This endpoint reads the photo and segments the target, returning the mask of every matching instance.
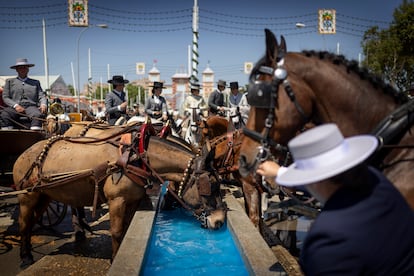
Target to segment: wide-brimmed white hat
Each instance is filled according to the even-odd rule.
[[[281,185],[286,186],[295,186],[304,185],[324,180],[341,173],[361,163],[369,157],[376,149],[378,145],[378,141],[376,137],[371,135],[361,135],[345,138],[343,136],[336,124],[327,124],[315,127],[301,134],[294,138],[288,143],[289,149],[293,156],[294,163],[289,166],[285,172],[278,175],[276,182]]]
[[[21,66],[33,67],[35,65],[33,64],[28,62],[28,59],[24,58],[18,58],[15,65],[10,66],[11,69],[15,69],[16,67]]]

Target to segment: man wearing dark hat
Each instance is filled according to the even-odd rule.
[[[243,125],[242,115],[241,114],[239,104],[241,100],[242,96],[242,95],[239,91],[239,87],[238,82],[230,82],[230,88],[231,92],[229,96],[229,104],[230,110],[229,108],[230,113],[229,114],[234,126],[236,129],[240,129]]]
[[[226,82],[223,80],[219,80],[217,84],[217,89],[212,92],[209,97],[208,102],[209,110],[211,114],[216,115],[225,116],[225,109],[226,105],[224,97],[225,97],[224,92],[226,86]]]
[[[236,107],[238,106],[240,101],[242,97],[242,95],[243,94],[239,93],[239,87],[238,82],[230,82],[230,86],[231,94],[229,98],[230,107]]]
[[[124,85],[130,82],[122,77],[124,76],[114,75],[112,79],[107,82],[113,85],[113,90],[105,96],[105,105],[107,118],[109,125],[114,125],[118,119],[122,116],[126,117],[127,103],[124,90]]]
[[[259,166],[256,172],[270,180],[274,180],[277,184],[288,187],[304,186],[324,207],[310,228],[301,249],[300,264],[304,275],[412,275],[414,271],[414,237],[412,233],[414,226],[414,213],[402,195],[390,181],[378,170],[364,163],[377,148],[379,139],[371,135],[360,135],[344,138],[337,125],[331,123],[312,128],[295,137],[287,144],[295,162],[288,167],[280,167],[274,161],[266,161]]]
[[[30,118],[30,129],[35,130],[42,130],[42,121],[37,119],[41,119],[45,118],[47,110],[47,99],[45,93],[42,89],[39,81],[34,79],[28,78],[29,67],[33,67],[35,65],[30,63],[26,58],[20,58],[16,60],[16,64],[10,67],[11,69],[15,69],[19,75],[15,78],[11,78],[6,80],[2,97],[5,105],[7,106],[1,114],[1,129],[11,129],[17,126],[22,126],[21,117],[24,116]]]
[[[153,84],[152,95],[146,99],[145,106],[145,113],[152,118],[157,119],[161,119],[165,121],[168,119],[168,114],[167,103],[165,98],[161,96],[162,90],[164,88],[163,83],[159,82],[154,82]]]

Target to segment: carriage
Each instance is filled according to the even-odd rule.
[[[9,130],[0,130],[0,183],[1,187],[0,200],[0,206],[9,204],[10,203],[17,203],[16,195],[27,192],[26,190],[20,191],[15,191],[15,187],[13,183],[12,174],[13,166],[18,157],[27,149],[34,144],[39,141],[46,139],[47,135],[44,131],[37,131],[25,129],[13,129]],[[38,222],[42,227],[52,227],[58,225],[65,218],[67,211],[67,205],[56,201],[51,201],[43,215],[40,218]]]

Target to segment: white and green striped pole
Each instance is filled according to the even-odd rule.
[[[193,34],[192,55],[192,66],[190,82],[194,83],[198,83],[199,82],[198,75],[198,56],[199,58],[198,51],[198,34],[199,36],[198,29],[198,22],[199,18],[198,11],[198,0],[194,0],[193,15],[193,21],[192,30]]]

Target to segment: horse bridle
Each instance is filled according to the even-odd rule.
[[[261,66],[256,69],[257,72],[251,72],[250,79],[251,86],[248,91],[247,98],[249,105],[260,108],[267,108],[269,112],[265,120],[264,130],[260,133],[246,128],[242,129],[245,135],[261,144],[258,148],[258,152],[255,164],[257,165],[271,157],[271,153],[270,149],[273,148],[278,151],[288,151],[287,147],[279,144],[269,137],[270,130],[274,124],[275,116],[275,112],[279,88],[282,84],[288,96],[303,119],[305,123],[309,121],[310,118],[306,115],[303,109],[298,102],[294,92],[287,78],[288,74],[284,64],[284,59],[285,51],[279,48],[277,60],[277,65],[276,70],[268,66]],[[265,74],[275,76],[270,83],[263,82],[255,79],[260,74]]]

